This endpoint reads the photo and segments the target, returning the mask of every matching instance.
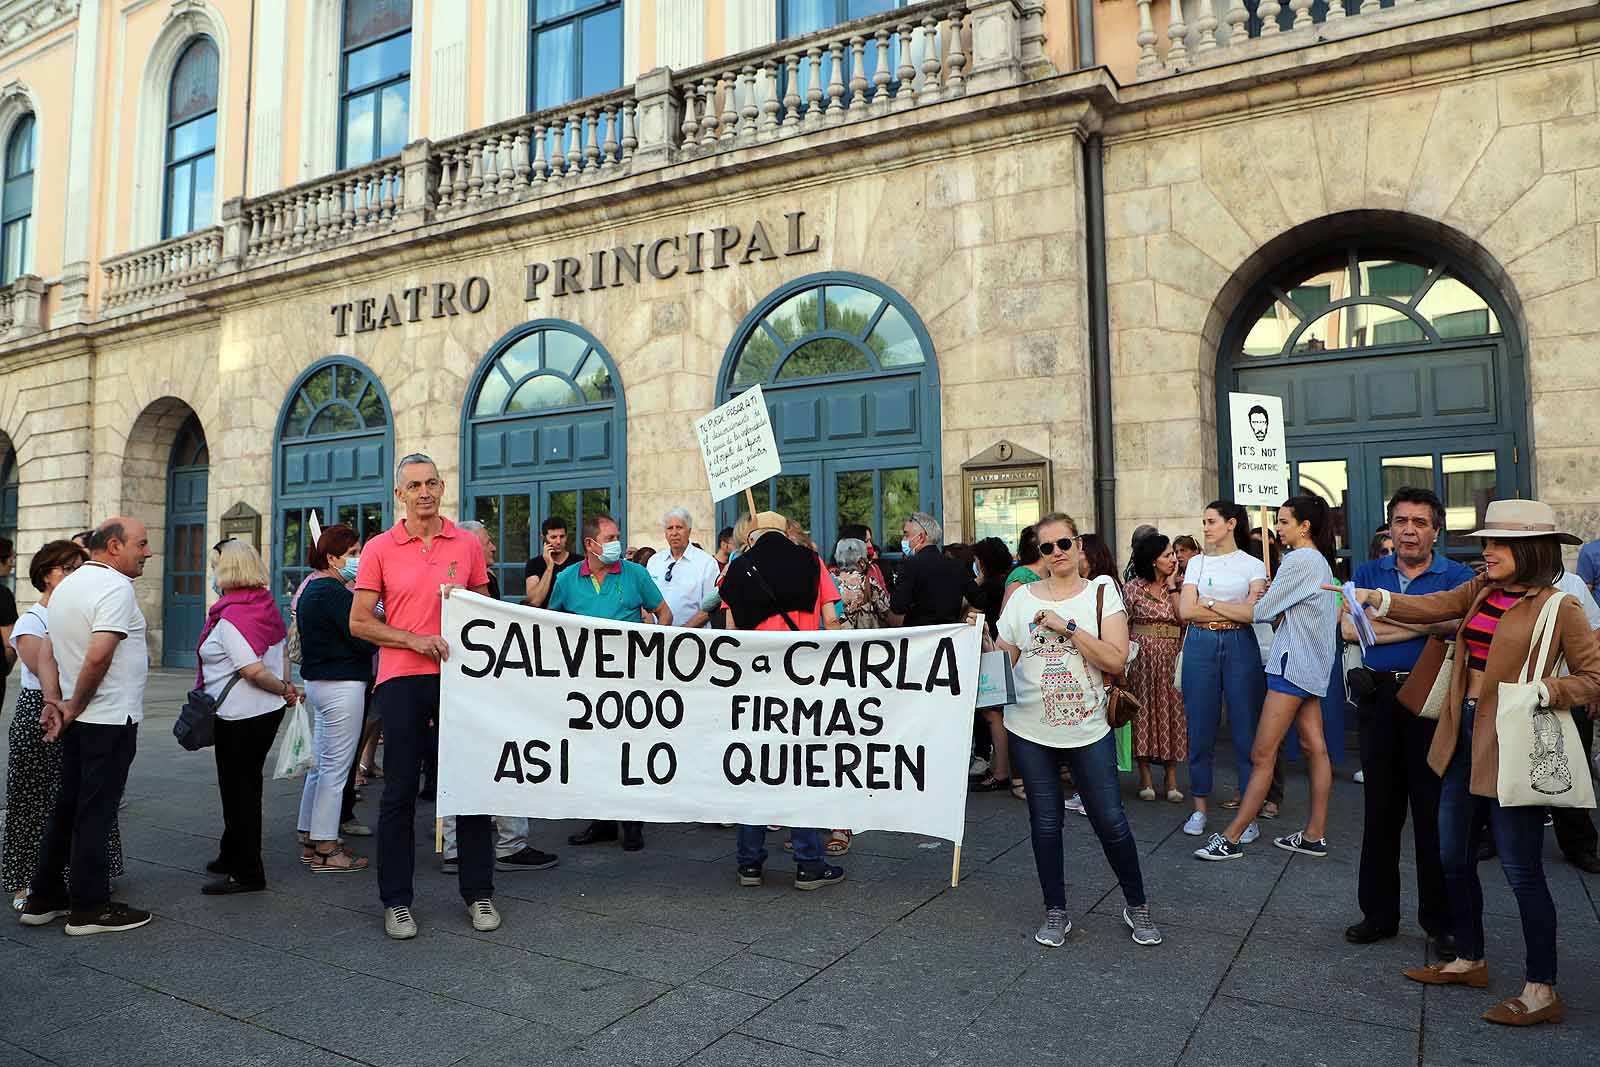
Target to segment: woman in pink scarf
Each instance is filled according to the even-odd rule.
[[[222,895],[263,890],[266,884],[261,854],[263,766],[287,707],[299,701],[298,692],[289,680],[285,652],[286,628],[268,587],[268,571],[258,552],[244,541],[229,539],[219,543],[212,552],[213,589],[221,595],[211,608],[199,642],[200,684],[217,702],[215,754],[224,825],[217,857],[205,867],[219,878],[201,887],[204,894]]]

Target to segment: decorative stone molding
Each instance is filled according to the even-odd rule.
[[[1020,80],[1022,48],[1021,31],[1023,13],[1017,0],[981,0],[970,5],[969,25],[972,53],[967,75],[968,90],[974,92],[1015,84]]]
[[[80,4],[78,0],[14,0],[10,3],[0,4],[0,56],[25,45],[77,17]]]
[[[0,339],[12,340],[36,334],[42,330],[42,309],[45,286],[40,278],[31,274],[24,274],[15,279],[11,285],[0,290]]]
[[[202,0],[171,0],[170,8],[162,26],[177,25],[181,31],[190,36],[207,32],[209,21],[206,3]]]

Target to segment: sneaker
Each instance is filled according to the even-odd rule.
[[[1132,932],[1131,937],[1135,943],[1144,946],[1159,945],[1164,937],[1152,921],[1148,904],[1135,907],[1124,907],[1123,912],[1124,922]]]
[[[1248,845],[1258,840],[1260,833],[1257,822],[1252,821],[1241,835],[1239,845]]]
[[[74,912],[68,917],[65,929],[66,934],[73,936],[82,936],[131,930],[148,924],[153,916],[149,912],[134,908],[118,902],[110,902],[96,912]]]
[[[1194,810],[1183,825],[1182,832],[1190,836],[1202,836],[1205,832],[1207,821],[1207,813]]]
[[[741,866],[737,868],[738,884],[742,887],[758,887],[763,885],[763,868],[757,864],[747,866]]]
[[[385,932],[392,939],[403,940],[415,938],[419,931],[409,906],[397,906],[385,909]]]
[[[1304,837],[1303,832],[1298,831],[1294,833],[1274,840],[1276,847],[1287,851],[1316,858],[1326,858],[1328,851],[1325,838],[1314,841]]]
[[[345,835],[361,837],[372,836],[373,832],[369,827],[355,819],[350,819],[340,824],[340,832]]]
[[[481,932],[493,931],[499,928],[501,924],[501,917],[491,901],[486,899],[472,902],[466,908],[474,930]]]
[[[442,873],[450,874],[457,873],[459,866],[459,861],[457,856],[446,856],[440,859],[440,869]]]
[[[559,864],[559,856],[529,847],[525,847],[517,853],[504,857],[497,857],[495,864],[496,871],[534,871],[552,868]]]
[[[842,882],[845,878],[845,871],[837,866],[824,864],[809,872],[796,870],[795,889],[805,891],[814,890]]]
[[[1353,775],[1353,781],[1357,784],[1364,784],[1365,779],[1364,776],[1364,770],[1358,769]]]
[[[1047,908],[1044,922],[1034,936],[1036,942],[1047,947],[1055,948],[1063,945],[1067,935],[1072,929],[1072,924],[1064,908]]]
[[[1215,861],[1230,860],[1242,858],[1243,854],[1242,848],[1227,839],[1220,833],[1212,833],[1205,847],[1197,850],[1193,853],[1195,857],[1202,860]]]
[[[27,926],[43,926],[49,924],[58,918],[69,916],[71,910],[68,902],[64,900],[51,901],[31,896],[22,901],[17,902],[20,923]]]
[[[1080,793],[1074,793],[1065,800],[1064,805],[1065,809],[1081,816],[1086,816],[1086,810],[1081,797]]]
[[[968,774],[970,779],[984,776],[988,771],[990,767],[990,760],[975,756],[970,760]]]

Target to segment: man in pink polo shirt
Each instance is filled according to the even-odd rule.
[[[378,830],[377,867],[387,935],[397,939],[413,938],[418,930],[412,915],[416,797],[427,722],[439,714],[440,665],[450,653],[441,633],[441,598],[460,586],[482,594],[489,588],[486,563],[479,539],[438,514],[444,484],[431,457],[412,453],[397,463],[395,497],[404,517],[389,530],[370,538],[361,554],[350,621],[352,635],[381,646],[374,706],[383,724],[386,769]],[[493,824],[487,814],[458,817],[459,887],[474,928],[482,932],[498,928],[501,919],[493,904]],[[381,600],[386,614],[381,622],[373,613]]]

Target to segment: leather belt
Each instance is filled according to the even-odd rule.
[[[1244,628],[1242,623],[1228,621],[1223,622],[1196,622],[1189,625],[1213,631],[1224,631],[1235,630]]]
[[[1162,623],[1133,624],[1131,631],[1134,635],[1161,638],[1182,638],[1182,628],[1178,625]]]
[[[1396,672],[1382,671],[1373,671],[1373,674],[1381,678],[1387,679],[1393,683],[1397,687],[1403,685],[1409,677],[1411,672],[1407,671]]]

